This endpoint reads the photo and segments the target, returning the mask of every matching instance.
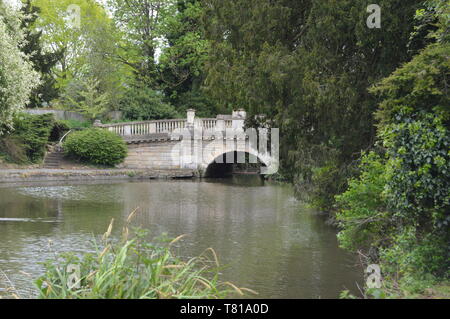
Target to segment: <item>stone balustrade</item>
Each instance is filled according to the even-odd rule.
[[[170,134],[177,130],[188,128],[201,128],[206,131],[223,131],[227,129],[243,129],[246,116],[246,112],[243,110],[234,111],[232,115],[219,115],[215,118],[195,118],[195,110],[189,109],[187,112],[187,119],[177,119],[159,120],[135,122],[131,122],[110,124],[103,124],[99,121],[94,122],[94,126],[109,130],[123,137],[141,136],[165,133]]]

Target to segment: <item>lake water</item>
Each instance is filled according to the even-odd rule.
[[[215,250],[223,267],[221,281],[230,281],[238,286],[250,288],[258,292],[257,298],[337,298],[342,290],[348,289],[357,295],[357,285],[362,279],[362,270],[356,266],[355,257],[338,248],[336,229],[326,224],[324,216],[310,209],[295,199],[291,187],[262,181],[258,176],[236,176],[229,179],[207,180],[160,181],[91,183],[31,184],[0,187],[0,296],[5,286],[10,286],[2,272],[7,275],[24,299],[33,296],[33,279],[43,274],[43,267],[40,263],[54,256],[54,251],[73,251],[79,253],[86,251],[92,238],[103,234],[113,217],[118,234],[129,213],[139,206],[139,211],[133,221],[133,225],[149,229],[154,236],[166,233],[173,238],[183,234],[188,235],[178,244],[177,253],[185,258],[200,255],[207,247]]]

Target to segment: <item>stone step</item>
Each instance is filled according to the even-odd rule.
[[[43,165],[44,168],[59,168],[60,166],[60,164],[64,157],[64,153],[60,151],[52,151],[54,152],[50,152],[45,158]]]

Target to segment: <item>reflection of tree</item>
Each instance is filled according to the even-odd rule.
[[[0,192],[0,218],[54,218],[56,215],[56,206],[54,201],[45,201],[20,194],[16,189],[2,189]]]
[[[267,184],[263,187],[259,178],[252,181],[246,176],[223,180],[203,181],[163,181],[73,186],[53,189],[42,197],[18,194],[12,188],[0,191],[0,217],[45,217],[53,223],[36,222],[8,223],[0,222],[0,266],[15,271],[30,269],[34,272],[36,260],[45,260],[47,249],[47,240],[52,238],[56,249],[82,251],[93,234],[100,235],[104,233],[111,219],[115,219],[115,229],[118,233],[129,213],[139,205],[140,209],[133,220],[133,225],[149,229],[155,236],[166,230],[172,238],[182,234],[188,235],[179,245],[179,254],[186,257],[198,255],[211,246],[217,253],[221,264],[229,266],[223,270],[224,279],[263,292],[265,297],[335,297],[344,285],[348,288],[354,287],[354,281],[360,278],[346,264],[347,255],[337,248],[335,229],[329,226],[315,213],[305,208],[293,199],[290,187]]]

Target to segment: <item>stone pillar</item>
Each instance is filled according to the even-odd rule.
[[[245,121],[246,117],[246,113],[245,110],[241,109],[240,109],[236,111],[233,111],[232,116],[232,125],[233,129],[238,130],[243,130],[244,128]]]
[[[247,112],[243,109],[240,109],[236,112],[238,112],[238,116],[244,119],[245,120],[247,116]]]
[[[99,120],[95,120],[93,124],[94,127],[101,127],[102,126],[102,122]]]
[[[188,109],[187,112],[187,127],[189,128],[193,128],[195,123],[195,116],[196,110],[194,109]]]
[[[225,131],[225,120],[223,116],[219,115],[218,115],[216,119],[216,124],[215,131]]]
[[[149,126],[149,134],[152,134],[156,133],[156,123],[150,123]]]
[[[133,135],[131,133],[131,125],[125,125],[124,128],[124,136],[129,136]]]

